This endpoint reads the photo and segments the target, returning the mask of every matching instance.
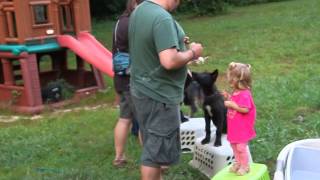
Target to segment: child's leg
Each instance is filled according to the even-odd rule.
[[[231,171],[229,172],[237,172],[240,167],[240,155],[238,150],[237,149],[237,144],[232,143],[231,146],[232,149],[235,157],[235,161],[229,170]]]
[[[247,143],[240,143],[242,144],[237,144],[237,148],[239,153],[239,159],[241,166],[245,167],[246,168],[250,167],[249,166],[248,161],[249,157],[248,159]]]
[[[249,161],[248,163],[249,158],[247,148],[247,143],[239,143],[241,144],[237,144],[237,149],[239,153],[239,154],[240,170],[239,168],[238,173],[239,175],[243,175],[247,173],[249,170]]]
[[[240,163],[240,153],[237,148],[237,144],[232,143],[231,146],[232,147],[235,158],[235,161],[238,163]]]

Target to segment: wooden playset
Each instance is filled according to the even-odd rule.
[[[105,87],[102,75],[104,73],[112,77],[113,76],[112,65],[112,54],[90,34],[91,26],[89,0],[0,0],[0,101],[1,107],[6,107],[18,112],[32,113],[38,113],[42,111],[46,102],[43,98],[43,89],[51,82],[61,79],[63,79],[75,89],[74,99],[85,96]]]

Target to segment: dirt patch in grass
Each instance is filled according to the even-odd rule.
[[[101,105],[91,106],[77,107],[73,108],[63,109],[57,109],[53,111],[50,115],[51,116],[59,116],[66,113],[81,111],[90,111],[99,109],[104,108],[111,105],[105,104],[99,104]],[[29,120],[33,121],[42,119],[44,117],[41,115],[26,116],[22,115],[3,115],[5,116],[0,116],[0,123],[12,123],[16,122],[20,120]]]

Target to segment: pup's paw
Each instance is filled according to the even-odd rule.
[[[205,137],[201,142],[202,146],[204,144],[208,144],[210,141],[210,137]]]
[[[221,140],[216,140],[214,144],[215,147],[218,147],[222,145]]]
[[[181,116],[181,120],[180,118],[181,122],[182,123],[189,121],[189,118],[185,117],[186,116]]]

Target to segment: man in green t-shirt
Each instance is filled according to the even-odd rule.
[[[180,120],[180,104],[183,99],[183,90],[187,72],[186,64],[193,60],[197,59],[202,54],[202,45],[197,43],[191,43],[188,51],[185,47],[184,42],[185,34],[182,28],[173,18],[169,12],[174,10],[179,4],[181,0],[148,0],[140,4],[130,16],[129,31],[129,49],[131,61],[131,73],[130,86],[133,103],[135,107],[137,120],[138,120],[143,140],[143,151],[141,157],[141,171],[142,179],[161,179],[161,167],[175,164],[179,161],[180,155],[180,138],[179,134]]]

